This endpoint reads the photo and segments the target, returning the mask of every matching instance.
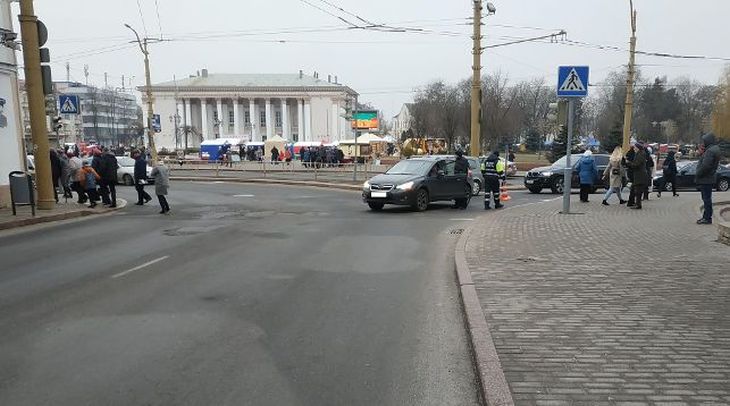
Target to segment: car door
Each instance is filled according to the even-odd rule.
[[[695,162],[686,165],[680,169],[677,175],[677,187],[691,187],[695,185],[695,178],[697,163]]]
[[[427,173],[424,183],[429,191],[430,197],[432,201],[439,198],[439,193],[443,193],[442,191],[444,187],[443,184],[445,181],[445,176],[439,176],[438,172],[441,170],[442,171],[444,166],[442,161],[438,162],[434,162],[432,166]],[[438,163],[441,162],[441,165]]]
[[[467,181],[466,174],[455,174],[455,160],[448,160],[445,164],[445,191],[444,189],[446,199],[451,199],[456,196],[463,195],[464,186]]]

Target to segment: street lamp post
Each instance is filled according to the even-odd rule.
[[[481,130],[481,118],[482,114],[481,105],[481,57],[483,49],[481,45],[481,41],[482,37],[481,33],[482,17],[482,0],[473,0],[474,13],[473,18],[473,67],[472,65],[473,74],[471,92],[471,119],[470,154],[473,156],[479,156],[481,144],[480,142]],[[494,14],[496,10],[495,6],[490,2],[486,3],[488,15]]]
[[[142,39],[134,28],[127,24],[123,24],[135,34],[136,40],[144,57],[146,86],[147,112],[148,144],[153,161],[157,162],[157,151],[155,145],[154,139],[153,118],[154,114],[153,109],[153,103],[151,85],[151,79],[148,46],[148,38],[146,37]]]

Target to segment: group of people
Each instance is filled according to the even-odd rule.
[[[100,202],[111,209],[117,207],[116,191],[118,163],[116,156],[108,147],[98,146],[90,150],[87,156],[82,156],[78,148],[67,147],[63,150],[50,150],[50,157],[51,168],[55,199],[59,203],[59,188],[63,193],[64,198],[73,198],[73,192],[77,192],[77,204],[89,204],[89,208],[95,208]],[[144,151],[134,150],[130,156],[135,160],[134,171],[134,182],[138,197],[137,205],[143,205],[153,198],[143,189],[149,180],[147,172],[147,162]],[[161,207],[161,215],[169,212],[170,208],[166,198],[169,187],[169,169],[161,162],[154,165],[150,175],[154,182],[156,194]]]
[[[321,147],[302,147],[299,152],[301,162],[303,163],[305,167],[331,167],[336,166],[342,163],[345,157],[344,153],[339,147],[327,147],[323,146]]]
[[[650,149],[640,142],[636,142],[629,151],[625,154],[620,146],[615,147],[608,164],[602,175],[604,180],[608,180],[609,188],[603,196],[602,205],[609,205],[608,200],[615,194],[619,198],[619,203],[633,209],[642,209],[644,201],[649,200],[649,192],[652,185],[655,163]],[[698,151],[699,157],[695,178],[695,182],[701,191],[704,208],[704,214],[697,224],[712,224],[712,192],[716,183],[716,173],[720,158],[720,151],[713,134],[705,134]],[[580,202],[589,202],[588,197],[598,177],[598,171],[591,150],[586,150],[578,165],[578,172],[580,180]],[[662,191],[671,183],[673,197],[679,196],[676,189],[678,172],[675,151],[669,151],[662,165],[662,179],[661,184],[657,184],[657,197],[661,198]],[[630,192],[627,200],[623,200],[622,193],[624,185],[630,186]]]

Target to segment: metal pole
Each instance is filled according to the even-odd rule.
[[[564,170],[563,201],[563,214],[570,214],[570,203],[572,184],[571,186],[573,168],[572,167],[571,157],[572,151],[572,144],[574,121],[574,105],[575,101],[572,97],[568,103],[568,133],[566,149],[566,166]]]
[[[473,0],[474,7],[473,24],[473,73],[471,93],[471,126],[470,149],[470,154],[475,157],[479,157],[480,147],[481,119],[481,51],[481,31],[482,9],[482,0]]]
[[[353,115],[352,119],[355,125],[354,127],[355,145],[355,155],[353,168],[353,181],[357,183],[357,170],[359,151],[358,135],[357,120],[357,96],[354,97]]]
[[[630,58],[628,68],[626,91],[625,111],[623,133],[623,140],[622,147],[624,152],[628,152],[630,145],[634,94],[633,96],[635,69],[635,51],[637,39],[636,36],[636,12],[633,7],[633,1],[630,1],[631,13],[631,25],[632,35],[630,41]]]
[[[147,104],[148,114],[148,142],[152,159],[156,163],[158,158],[154,140],[153,117],[154,114],[153,109],[153,103],[151,85],[151,78],[147,38],[143,40],[144,46],[143,50],[145,67],[146,87]]]
[[[30,111],[30,123],[33,146],[33,153],[35,157],[36,183],[38,195],[38,209],[43,210],[51,210],[55,205],[53,190],[48,131],[46,123],[45,104],[41,71],[37,18],[34,14],[33,0],[20,0],[20,8],[19,21],[20,21],[27,95],[28,99],[28,107]]]

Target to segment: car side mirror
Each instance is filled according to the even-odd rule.
[[[445,171],[443,170],[438,170],[437,173],[437,177],[442,178],[440,177],[445,177]]]

